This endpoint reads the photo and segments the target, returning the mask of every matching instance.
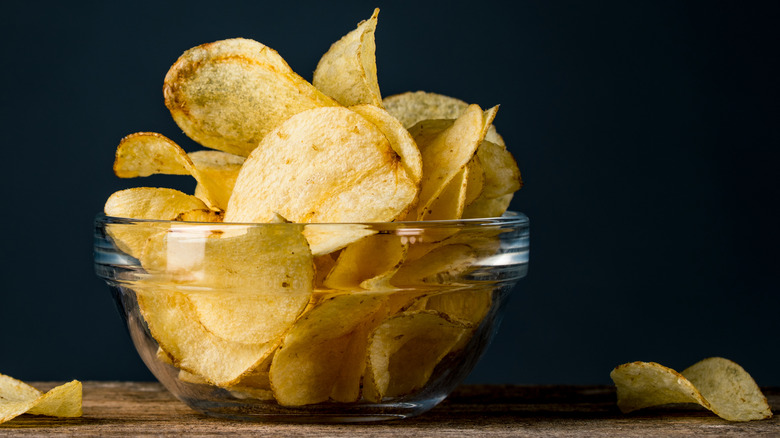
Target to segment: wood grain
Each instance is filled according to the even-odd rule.
[[[351,435],[389,437],[454,436],[460,437],[495,436],[551,436],[558,437],[603,436],[607,437],[654,436],[736,436],[753,435],[780,436],[780,417],[745,423],[729,423],[704,410],[685,408],[652,409],[625,416],[616,409],[614,388],[606,386],[518,386],[474,385],[461,387],[438,407],[416,418],[369,424],[297,424],[242,422],[211,418],[193,411],[177,400],[158,383],[140,382],[84,382],[84,416],[76,419],[66,419],[24,415],[0,426],[0,436],[181,436],[256,435],[321,437]],[[780,388],[764,388],[774,413],[780,406]],[[53,387],[58,381],[32,384],[42,390]]]

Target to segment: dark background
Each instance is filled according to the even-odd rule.
[[[3,7],[0,23],[2,107],[0,118],[3,252],[0,289],[0,372],[25,380],[151,379],[127,337],[108,290],[92,271],[92,220],[111,192],[134,185],[161,185],[192,190],[194,184],[183,176],[120,181],[111,171],[115,147],[124,135],[138,131],[160,131],[191,151],[198,147],[180,132],[163,105],[161,86],[168,68],[184,50],[202,43],[239,36],[256,39],[278,51],[307,80],[328,46],[381,6],[376,40],[380,87],[385,96],[413,89],[445,93],[485,107],[502,104],[495,124],[519,162],[526,184],[511,205],[531,217],[531,271],[516,290],[497,339],[468,381],[484,383],[607,383],[613,366],[635,360],[656,361],[679,370],[707,356],[726,356],[743,365],[761,385],[780,385],[778,249],[778,61],[778,6],[718,2],[638,1],[439,2],[379,0],[372,2],[159,2],[27,3]]]

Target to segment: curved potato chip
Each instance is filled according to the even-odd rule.
[[[266,137],[245,162],[236,182],[225,216],[225,222],[267,222],[275,212],[290,221],[303,223],[330,222],[378,222],[391,221],[406,211],[415,198],[417,187],[407,174],[385,136],[378,127],[358,114],[346,108],[330,107],[310,110],[291,117]]]
[[[465,167],[475,154],[484,137],[487,128],[495,117],[497,106],[484,112],[476,105],[471,105],[451,126],[440,133],[430,143],[424,146],[418,142],[422,155],[423,163],[423,178],[421,183],[418,204],[406,217],[410,220],[420,220],[428,215],[427,211],[433,202],[458,173]]]
[[[202,177],[202,181],[198,181],[195,190],[195,196],[212,199],[216,207],[222,210],[226,208],[237,177],[245,158],[240,156],[218,151],[196,151],[188,154],[198,172]]]
[[[672,369],[653,362],[636,362],[620,365],[609,374],[617,387],[618,407],[625,413],[648,407],[676,403],[696,403],[729,421],[747,421],[771,417],[772,413],[763,394],[750,376],[738,365],[723,358],[709,358],[701,361],[685,370],[683,375]],[[702,386],[701,391],[695,384]]]
[[[407,129],[422,121],[434,119],[456,119],[461,116],[470,104],[459,99],[440,94],[421,91],[403,93],[383,98],[383,105],[386,110],[400,121]],[[496,132],[494,127],[490,126],[486,139],[501,145],[505,144],[503,138]]]
[[[237,343],[256,344],[274,341],[286,332],[306,306],[312,295],[314,271],[313,259],[300,227],[271,225],[241,228],[234,226],[208,228],[183,225],[171,226],[168,232],[150,240],[144,250],[142,261],[144,268],[151,274],[170,278],[172,282],[188,286],[190,290],[186,295],[198,320],[207,331],[224,340]]]
[[[112,194],[108,199],[104,207],[105,214],[109,216],[138,219],[173,220],[181,214],[194,210],[208,209],[205,203],[198,198],[173,189],[140,187],[118,191]],[[165,225],[138,226],[137,224],[124,224],[118,223],[108,225],[107,231],[120,250],[136,258],[140,256],[148,238]]]
[[[376,234],[362,239],[351,244],[342,250],[331,271],[324,281],[324,285],[329,288],[351,290],[361,287],[365,289],[377,289],[382,280],[390,277],[398,270],[404,259],[408,245],[402,244],[399,236],[391,234]]]
[[[401,162],[410,178],[415,184],[419,184],[422,178],[422,158],[420,152],[414,139],[407,129],[403,127],[398,120],[382,109],[372,105],[356,105],[349,108],[349,109],[356,112],[375,125],[380,129],[389,142],[391,147],[401,157]]]
[[[198,209],[180,213],[173,221],[195,222],[222,222],[223,220],[224,213],[220,211],[216,211],[208,209]]]
[[[508,194],[506,195],[492,199],[479,197],[464,209],[463,218],[484,218],[499,217],[508,209],[512,199],[513,199],[513,194]]]
[[[161,134],[150,132],[139,132],[124,137],[117,148],[114,169],[115,174],[121,178],[145,177],[155,174],[169,174],[176,175],[189,174],[196,180],[200,189],[199,196],[211,207],[224,209],[225,204],[219,205],[214,186],[219,184],[203,173],[196,167],[188,154],[177,144]]]
[[[375,51],[375,31],[379,9],[375,9],[370,19],[360,22],[356,29],[350,32],[333,44],[320,60],[313,75],[312,83],[316,88],[345,106],[361,104],[383,105],[378,84]]]
[[[255,344],[246,344],[226,341],[214,335],[203,327],[197,319],[196,309],[183,293],[161,290],[156,285],[154,291],[146,290],[144,285],[139,284],[135,287],[140,310],[152,336],[158,343],[172,358],[175,366],[194,374],[204,377],[211,383],[220,386],[228,386],[240,379],[243,375],[247,374],[272,353],[278,344],[274,342]]]
[[[414,260],[406,260],[391,279],[392,284],[399,287],[415,285],[432,284],[450,284],[462,274],[472,267],[477,258],[474,249],[467,245],[461,244],[450,244],[433,248],[424,255]]]
[[[423,387],[429,380],[436,366],[469,330],[460,323],[448,320],[443,314],[433,311],[412,311],[398,314],[385,320],[371,333],[368,348],[368,364],[364,381],[364,395],[367,399],[377,402],[386,397],[395,397],[409,394]]]
[[[460,219],[465,208],[470,171],[470,167],[466,165],[457,173],[440,193],[430,203],[429,207],[422,211],[421,220],[449,220]]]
[[[347,393],[358,396],[360,384],[360,377],[365,358],[365,348],[361,352],[360,344],[365,342],[365,336],[361,337],[360,326],[370,320],[375,312],[379,311],[386,298],[385,294],[350,293],[326,297],[316,306],[300,318],[286,336],[274,356],[270,370],[270,381],[277,403],[287,406],[296,406],[323,402],[331,398],[336,387],[342,401]]]
[[[165,103],[179,127],[191,138],[204,146],[247,157],[265,135],[291,116],[311,108],[339,105],[291,70],[277,52],[259,43],[246,40],[224,40],[195,47],[185,52],[171,67],[166,76],[164,86]]]
[[[313,256],[318,256],[331,253],[343,248],[347,245],[360,239],[366,236],[376,233],[365,224],[333,224],[320,223],[316,224],[307,224],[304,228],[303,234],[309,242]]]
[[[25,383],[6,375],[0,374],[0,424],[10,420],[22,414],[27,413],[35,415],[41,415],[61,417],[78,417],[82,415],[82,386],[80,382],[75,380],[56,387],[44,393]]]
[[[691,382],[701,394],[710,403],[710,409],[717,415],[729,421],[743,421],[758,420],[771,417],[772,413],[766,398],[751,376],[740,366],[734,362],[720,357],[714,357],[705,359],[683,370],[681,374]]]

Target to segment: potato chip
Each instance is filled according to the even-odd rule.
[[[180,213],[173,219],[174,221],[195,222],[223,222],[224,212],[207,209],[197,209]]]
[[[305,225],[303,233],[309,243],[312,253],[315,257],[332,253],[343,248],[353,242],[357,241],[366,236],[372,235],[376,232],[370,229],[368,225],[364,224],[330,224],[321,223],[311,225],[309,224]]]
[[[237,177],[245,158],[243,157],[219,151],[196,151],[188,154],[198,172],[201,176],[202,181],[198,181],[194,194],[202,199],[210,198],[218,208],[222,210],[226,208]]]
[[[765,398],[753,380],[739,365],[722,358],[710,358],[699,362],[685,370],[682,374],[654,362],[636,362],[620,365],[609,374],[617,387],[618,407],[625,413],[648,407],[676,403],[696,403],[710,410],[720,417],[730,421],[746,421],[769,418],[772,414]]]
[[[198,183],[203,185],[202,199],[211,207],[216,207],[207,184],[203,184],[203,178],[195,167],[190,158],[180,146],[163,135],[152,132],[139,132],[124,137],[117,148],[114,165],[114,173],[121,178],[127,178],[144,177],[156,174],[168,174],[177,175],[188,174],[194,177]]]
[[[423,164],[423,179],[421,183],[418,204],[406,217],[410,220],[420,220],[427,216],[432,202],[436,199],[455,176],[465,167],[475,154],[478,147],[484,138],[486,130],[495,116],[497,106],[484,112],[476,105],[471,105],[451,126],[443,131],[432,140],[430,144],[424,145],[416,138],[422,154]]]
[[[380,129],[389,142],[391,147],[401,157],[401,162],[409,177],[415,184],[419,184],[422,178],[422,158],[417,145],[414,139],[407,129],[403,127],[398,120],[382,109],[372,105],[356,105],[349,108],[349,109],[356,112],[375,125]]]
[[[505,212],[506,212],[513,198],[513,194],[508,194],[506,195],[492,199],[479,197],[473,202],[465,207],[463,215],[463,218],[483,218],[500,217]]]
[[[461,244],[449,244],[436,247],[418,259],[406,261],[398,270],[392,278],[391,283],[399,287],[430,284],[442,285],[454,283],[465,272],[471,269],[477,258],[474,249],[467,245]]]
[[[312,295],[314,271],[313,259],[306,240],[301,233],[301,227],[276,225],[241,227],[234,226],[224,227],[215,226],[210,229],[183,224],[171,226],[167,233],[148,242],[141,260],[145,270],[159,278],[154,281],[159,284],[165,276],[175,283],[187,286],[191,291],[186,294],[197,319],[207,331],[224,340],[237,343],[258,344],[274,341],[285,333],[308,303]]]
[[[375,31],[379,9],[375,9],[370,18],[358,24],[357,28],[335,42],[320,60],[314,73],[312,82],[314,86],[325,94],[333,98],[342,105],[349,106],[361,104],[382,105],[380,90],[378,85],[375,52]]]
[[[467,186],[465,198],[465,205],[467,206],[475,201],[483,193],[485,182],[485,172],[478,156],[474,156],[467,164],[468,171],[467,180]]]
[[[709,403],[712,411],[720,417],[730,421],[746,421],[770,418],[772,413],[766,398],[751,376],[740,366],[734,362],[720,357],[713,357],[701,361],[683,370],[681,374],[690,381]]]
[[[485,179],[484,188],[481,196],[488,198],[495,198],[514,193],[521,188],[522,184],[520,172],[515,160],[510,152],[505,149],[504,147],[486,140],[482,142],[477,150],[477,155],[483,168]]]
[[[366,289],[377,289],[382,279],[388,279],[397,271],[404,259],[407,245],[402,244],[399,236],[392,234],[376,234],[362,239],[347,246],[340,254],[334,266],[324,282],[325,287],[336,289],[352,290],[362,287]]]
[[[373,314],[379,310],[386,299],[386,294],[356,293],[330,295],[325,298],[309,312],[301,317],[285,337],[282,344],[274,356],[270,370],[270,381],[277,403],[288,406],[296,406],[323,402],[330,399],[335,387],[339,387],[339,393],[343,396],[345,392],[358,393],[360,385],[359,372],[355,372],[355,366],[359,366],[365,358],[365,351],[359,351],[359,345],[351,346],[353,342],[358,344],[362,342],[351,334],[356,332],[361,333],[360,326],[370,320]],[[346,388],[353,388],[349,392]]]
[[[191,138],[204,146],[247,157],[264,136],[294,114],[314,108],[338,105],[334,100],[323,94],[308,82],[292,71],[278,53],[260,43],[243,40],[225,40],[199,46],[186,51],[169,70],[164,83],[165,104],[179,127]]]
[[[404,93],[383,98],[383,105],[386,110],[400,121],[407,129],[422,121],[437,119],[456,119],[462,115],[468,107],[468,103],[459,99],[439,94],[421,91]],[[486,135],[488,140],[501,145],[505,144],[503,139],[496,131],[492,125]]]
[[[470,173],[470,168],[467,164],[458,172],[441,192],[430,203],[429,207],[422,211],[421,220],[447,220],[460,219],[463,213],[466,203],[467,192]]]
[[[61,417],[78,417],[82,415],[82,386],[80,382],[75,380],[52,389],[45,394],[29,385],[23,382],[0,373],[0,424],[10,420],[22,414],[27,413],[35,415],[41,415]]]
[[[104,207],[105,215],[125,218],[140,219],[175,220],[180,214],[194,210],[208,209],[205,203],[198,198],[173,189],[140,187],[123,190],[113,193],[108,199]],[[118,223],[107,226],[107,231],[120,250],[134,257],[139,257],[149,237],[165,225],[157,226],[151,223],[147,228],[136,224],[124,224]]]
[[[290,118],[266,137],[245,162],[239,175],[226,212],[225,222],[267,222],[274,212],[293,222],[378,222],[391,221],[406,210],[415,198],[417,187],[407,174],[385,136],[378,127],[350,109],[329,107],[305,111]]]
[[[371,401],[379,401],[386,397],[396,397],[409,394],[423,387],[429,380],[436,366],[469,330],[462,324],[448,320],[444,315],[434,311],[415,311],[401,313],[384,321],[371,333],[368,349],[368,364],[364,384],[364,396]]]
[[[220,386],[230,386],[252,370],[274,351],[278,343],[273,342],[254,344],[246,344],[227,341],[216,336],[204,328],[198,320],[196,310],[184,294],[172,290],[168,291],[156,286],[151,290],[147,290],[142,283],[135,286],[140,310],[152,336],[174,361],[174,365],[189,372],[203,377],[213,384]]]

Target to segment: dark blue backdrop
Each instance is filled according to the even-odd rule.
[[[110,192],[133,185],[159,185],[193,189],[187,178],[159,177],[143,180],[119,180],[112,175],[113,154],[120,137],[136,131],[161,131],[192,151],[196,146],[180,132],[163,105],[161,86],[167,69],[183,50],[201,43],[238,36],[256,39],[278,50],[295,70],[308,78],[329,45],[380,6],[377,51],[380,85],[384,95],[419,89],[448,94],[486,107],[501,103],[496,125],[518,160],[526,185],[512,205],[532,218],[531,273],[516,290],[497,339],[469,381],[491,383],[606,383],[613,366],[633,360],[656,361],[680,369],[706,356],[721,355],[741,363],[761,385],[780,385],[780,355],[778,351],[778,179],[778,8],[718,2],[573,2],[482,2],[379,1],[369,2],[156,2],[28,3],[5,6],[0,21],[2,52],[0,116],[3,150],[0,190],[4,207],[0,302],[0,372],[27,380],[151,379],[129,342],[106,288],[91,272],[92,220]]]

